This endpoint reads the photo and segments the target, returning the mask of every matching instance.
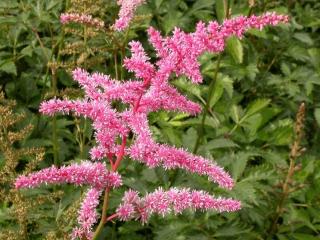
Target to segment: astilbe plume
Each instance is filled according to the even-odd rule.
[[[91,188],[86,194],[86,196],[83,201],[79,212],[79,214],[78,221],[80,225],[81,226],[74,229],[72,234],[72,238],[76,239],[77,237],[81,239],[84,236],[89,239],[93,238],[92,237],[92,228],[95,223],[96,223],[98,215],[96,211],[96,209],[99,204],[99,198],[102,192],[102,191],[99,190],[95,188]]]
[[[98,189],[102,189],[106,187],[117,187],[121,186],[122,182],[120,175],[114,172],[111,172],[107,170],[104,163],[92,163],[87,161],[80,164],[73,164],[69,166],[65,166],[58,169],[57,167],[53,166],[25,176],[21,176],[16,179],[15,186],[17,188],[31,188],[36,187],[44,183],[47,184],[56,184],[69,183],[77,185],[89,185],[94,187]]]
[[[139,5],[143,4],[146,1],[144,0],[118,0],[117,3],[117,4],[121,6],[119,14],[119,18],[116,21],[113,27],[118,31],[121,31],[127,28],[134,15],[135,10],[137,9]]]
[[[288,21],[287,16],[268,13],[261,16],[241,17],[227,20],[221,25],[214,21],[205,24],[201,22],[197,24],[196,32],[186,33],[176,27],[171,37],[162,37],[158,31],[153,28],[148,29],[149,40],[156,50],[158,59],[155,65],[151,63],[142,46],[139,42],[134,41],[130,43],[132,57],[125,59],[124,64],[127,70],[135,74],[136,80],[131,80],[124,82],[114,80],[109,76],[98,73],[90,74],[84,70],[78,68],[73,71],[73,77],[85,91],[86,97],[81,100],[65,100],[53,99],[41,104],[40,110],[43,114],[52,115],[57,113],[82,115],[92,120],[97,144],[90,152],[92,160],[101,160],[107,158],[110,163],[110,172],[103,163],[91,163],[87,162],[58,169],[53,167],[25,177],[17,178],[16,187],[35,187],[42,183],[70,183],[78,185],[86,184],[91,186],[82,206],[79,218],[80,228],[75,229],[73,236],[85,236],[90,239],[92,235],[91,230],[97,216],[93,209],[98,205],[98,198],[101,192],[105,187],[108,194],[111,187],[118,187],[121,183],[121,179],[116,172],[123,157],[128,155],[131,159],[144,163],[149,167],[155,167],[159,166],[168,169],[180,168],[189,172],[207,176],[210,180],[227,189],[232,189],[234,183],[231,177],[213,161],[190,153],[185,150],[158,143],[153,140],[148,121],[148,113],[160,110],[175,111],[181,111],[194,116],[201,111],[201,106],[189,100],[168,83],[172,73],[177,76],[186,75],[194,83],[200,83],[202,79],[197,58],[206,51],[215,53],[223,51],[226,38],[235,35],[241,38],[246,30],[250,28],[261,28],[267,25],[274,25]],[[227,198],[216,198],[205,192],[188,189],[172,188],[166,191],[161,188],[141,198],[138,193],[131,190],[127,191],[115,213],[107,219],[117,218],[123,221],[135,219],[145,222],[155,213],[163,216],[171,212],[180,213],[187,208],[205,210],[213,209],[219,211],[237,211],[242,207],[239,201]],[[119,112],[111,106],[114,100],[119,100],[128,105],[125,111]],[[130,131],[135,135],[133,143],[127,146],[126,140]],[[118,1],[123,6],[129,1]],[[122,143],[117,143],[120,136]],[[102,216],[101,223],[105,223]]]
[[[236,211],[240,209],[241,205],[239,201],[231,199],[219,198],[215,198],[204,191],[200,191],[185,189],[172,188],[168,191],[164,191],[160,188],[154,192],[149,194],[142,198],[139,197],[137,192],[130,190],[126,192],[122,200],[124,202],[117,208],[117,214],[120,220],[127,221],[133,219],[138,219],[144,223],[147,221],[151,214],[156,213],[164,216],[171,212],[178,214],[187,208],[204,210],[208,210],[212,209],[220,212],[227,211]]]
[[[66,24],[74,22],[74,23],[78,23],[92,26],[98,28],[103,28],[104,26],[104,22],[98,19],[92,17],[91,15],[74,13],[65,13],[60,15],[60,21],[62,24]]]

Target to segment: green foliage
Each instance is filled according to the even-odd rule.
[[[99,61],[88,70],[100,70],[115,76],[119,74],[122,79],[130,78],[131,74],[120,71],[121,62],[128,51],[125,46],[129,40],[138,39],[151,51],[146,39],[145,29],[150,24],[161,30],[163,34],[169,34],[176,25],[186,31],[194,30],[195,23],[200,20],[207,22],[213,18],[221,22],[224,18],[238,15],[259,14],[265,11],[275,11],[289,14],[291,18],[289,25],[266,29],[262,31],[250,30],[243,39],[229,38],[226,51],[220,55],[221,63],[217,64],[219,56],[212,54],[205,54],[200,59],[204,83],[197,87],[182,77],[176,80],[173,76],[172,82],[179,90],[204,106],[209,100],[210,108],[204,124],[203,142],[196,153],[216,161],[230,171],[237,184],[233,191],[225,192],[198,176],[194,176],[181,171],[165,171],[161,169],[150,169],[126,159],[120,171],[125,177],[125,186],[111,194],[110,213],[116,208],[125,188],[130,187],[145,193],[161,185],[165,188],[176,185],[206,190],[221,195],[234,197],[242,201],[243,209],[237,213],[227,214],[188,212],[178,216],[172,215],[165,219],[155,216],[144,227],[135,222],[107,224],[100,239],[175,239],[179,240],[200,239],[251,239],[306,240],[318,239],[320,235],[320,156],[319,151],[320,131],[320,4],[318,0],[298,1],[250,1],[256,4],[250,8],[248,1],[198,0],[151,0],[139,9],[139,13],[149,17],[137,19],[125,35],[114,36],[120,46],[113,49],[90,53],[87,58],[104,57],[104,61]],[[63,34],[58,16],[66,9],[69,1],[1,0],[0,6],[0,84],[7,97],[17,101],[17,107],[25,112],[29,121],[34,127],[29,137],[23,141],[23,147],[46,147],[45,159],[40,167],[47,167],[58,159],[60,164],[66,164],[70,161],[86,158],[93,143],[89,120],[59,116],[54,119],[39,115],[38,110],[41,101],[54,95],[71,95],[70,88],[77,89],[66,68],[58,68],[55,80],[51,73],[50,62],[57,62],[63,44],[79,41],[74,35]],[[53,203],[41,207],[41,211],[28,213],[28,218],[40,226],[28,226],[28,239],[65,239],[75,220],[66,221],[68,214],[76,209],[81,193],[67,186],[63,186],[64,195]],[[164,142],[193,151],[198,137],[203,114],[195,118],[179,113],[157,112],[149,116],[154,138],[159,142]],[[305,153],[296,159],[297,167],[291,183],[294,189],[285,200],[283,213],[276,221],[277,230],[270,233],[282,192],[281,187],[288,172],[290,147],[295,138],[294,127],[295,116],[301,102],[306,103],[306,119],[302,144],[306,149]],[[113,21],[118,10],[114,1],[105,0],[102,4],[98,15],[109,24]],[[0,205],[0,232],[8,226],[12,229],[18,228],[7,213],[13,209],[3,201]],[[100,35],[88,42],[88,48],[113,46],[113,42],[106,36]],[[82,52],[61,57],[63,61],[76,62]],[[44,193],[53,190],[43,187],[39,192]],[[82,91],[72,91],[73,96],[78,97]],[[210,84],[215,89],[209,98]],[[4,160],[0,154],[0,169]],[[36,191],[29,194],[37,195]]]

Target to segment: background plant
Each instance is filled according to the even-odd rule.
[[[235,194],[244,204],[244,209],[239,213],[226,216],[187,213],[178,217],[173,216],[169,219],[153,218],[148,225],[141,226],[133,222],[110,224],[104,229],[106,235],[116,239],[166,239],[265,239],[273,222],[282,182],[289,168],[288,158],[294,134],[293,125],[296,113],[301,102],[305,103],[306,113],[304,135],[301,145],[307,150],[296,161],[298,168],[293,177],[293,185],[305,184],[288,195],[284,205],[284,210],[277,222],[277,231],[269,238],[280,239],[316,239],[319,234],[319,155],[317,151],[319,144],[319,22],[319,3],[315,1],[255,1],[251,6],[245,1],[230,1],[231,15],[258,13],[269,9],[291,14],[291,26],[261,31],[252,31],[241,41],[231,40],[225,53],[221,55],[217,72],[218,56],[208,54],[202,57],[202,72],[205,76],[205,84],[199,87],[190,87],[184,79],[176,79],[174,83],[187,94],[205,105],[208,100],[210,82],[214,88],[210,101],[210,109],[205,120],[201,145],[197,150],[198,154],[215,159],[230,170],[237,183]],[[52,120],[37,114],[38,105],[52,90],[52,75],[47,73],[48,56],[56,56],[60,30],[59,15],[66,10],[66,5],[60,1],[13,1],[1,1],[0,66],[1,85],[7,97],[17,101],[17,106],[26,112],[28,121],[34,125],[33,133],[23,142],[26,147],[46,147],[46,155],[41,167],[51,166],[54,157],[52,131]],[[195,21],[216,18],[222,20],[225,16],[224,1],[150,1],[139,9],[140,14],[150,14],[152,25],[168,34],[175,25],[192,32]],[[159,112],[150,117],[153,133],[157,140],[194,150],[203,117],[191,120],[182,114]],[[212,191],[212,186],[195,176],[190,177],[181,172],[165,172],[160,169],[147,170],[138,165],[128,167],[128,178],[125,184],[143,192],[153,189],[159,185],[183,184]],[[71,202],[80,197],[81,191],[64,186],[65,195],[51,207],[56,219],[43,217],[50,213],[37,216],[41,231],[37,232],[29,226],[30,239],[42,239],[48,232],[60,229],[57,225],[63,213],[71,208]],[[59,162],[65,164],[70,159],[80,159],[79,145],[76,140],[77,128],[73,118],[58,118],[56,125],[59,148]],[[75,86],[62,68],[57,74],[57,90]],[[114,76],[114,56],[110,56],[106,66],[98,64],[89,70],[101,70]],[[128,39],[136,38],[144,42],[145,38],[141,27],[131,25]],[[106,8],[111,1],[106,1],[100,13],[116,16],[118,9],[113,1],[113,7]],[[9,225],[5,211],[7,206],[1,205],[1,230]],[[116,52],[117,61],[121,63],[121,53]],[[88,128],[86,135],[89,140],[92,134]],[[61,240],[62,234],[57,232],[56,238]],[[112,202],[110,208],[117,207]]]

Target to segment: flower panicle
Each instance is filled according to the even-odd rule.
[[[120,5],[119,18],[118,18],[113,26],[114,29],[118,31],[122,31],[126,29],[129,25],[132,19],[137,8],[144,3],[145,3],[145,0],[118,0],[116,4]]]
[[[122,181],[121,177],[118,173],[107,170],[105,163],[94,163],[87,161],[83,161],[82,163],[78,164],[75,163],[68,166],[64,166],[60,168],[53,166],[25,176],[21,176],[16,179],[15,184],[16,189],[27,188],[34,188],[39,186],[43,184],[62,184],[67,183],[77,185],[88,185],[98,189],[102,189],[106,187],[111,187],[115,188],[122,185]]]
[[[92,229],[98,218],[98,214],[96,210],[96,209],[99,204],[99,198],[102,192],[102,191],[95,188],[90,188],[87,192],[85,197],[81,205],[81,207],[79,211],[78,219],[79,227],[74,228],[71,237],[73,239],[83,239],[83,237],[86,237],[86,239],[92,239],[93,234]]]
[[[139,220],[144,223],[147,222],[152,214],[158,214],[164,217],[166,215],[172,213],[177,214],[181,214],[184,210],[189,209],[206,211],[209,210],[214,210],[220,212],[230,212],[239,210],[241,207],[241,202],[230,198],[216,198],[204,191],[191,190],[187,188],[172,188],[165,192],[161,187],[152,193],[148,193],[145,197],[140,198],[137,192],[130,190],[126,192],[123,199],[116,212],[118,218],[123,221],[135,219]]]
[[[132,54],[131,58],[126,58],[124,61],[124,66],[131,72],[135,72],[136,77],[144,80],[144,81],[147,85],[155,75],[155,70],[154,65],[149,62],[150,59],[146,54],[140,42],[136,41],[131,41],[129,44],[131,48],[131,52]]]
[[[194,83],[198,83],[202,82],[202,77],[200,71],[200,66],[198,62],[198,57],[205,52],[210,52],[215,53],[222,52],[225,48],[225,42],[227,38],[234,35],[242,39],[244,33],[251,28],[256,28],[261,30],[264,27],[269,25],[273,26],[282,23],[288,22],[288,16],[284,15],[277,15],[274,11],[260,16],[254,16],[247,17],[241,16],[226,20],[220,25],[215,21],[209,22],[207,26],[202,22],[198,22],[195,33],[186,33],[178,28],[174,29],[172,36],[165,38],[161,36],[160,32],[151,27],[148,29],[149,39],[150,42],[156,50],[159,60],[157,64],[159,68],[159,72],[166,74],[174,73],[177,75],[186,75]]]
[[[148,123],[147,116],[143,114],[136,114],[135,116],[131,115],[127,116],[128,122],[131,129],[137,136],[136,140],[128,150],[128,153],[132,159],[145,163],[149,167],[163,166],[166,169],[174,169],[178,168],[183,169],[189,172],[208,176],[210,180],[216,182],[222,187],[228,189],[232,189],[234,183],[230,175],[212,161],[199,156],[196,156],[184,150],[154,142],[151,136],[151,132],[148,127]]]
[[[71,23],[78,23],[88,25],[94,27],[94,28],[103,29],[105,25],[103,21],[96,18],[94,18],[90,15],[86,14],[72,13],[64,13],[60,15],[60,22],[64,25]]]

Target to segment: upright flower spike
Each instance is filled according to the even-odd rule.
[[[150,59],[146,54],[140,42],[134,41],[133,41],[129,43],[129,44],[131,48],[131,52],[132,54],[131,58],[126,58],[124,61],[124,66],[131,72],[135,72],[136,77],[142,79],[147,83],[149,83],[152,78],[154,77],[155,71],[154,67],[149,61]]]
[[[118,0],[117,3],[117,4],[121,6],[119,14],[119,18],[116,21],[113,27],[118,31],[122,31],[128,27],[130,22],[132,19],[137,8],[145,2],[145,0]]]

